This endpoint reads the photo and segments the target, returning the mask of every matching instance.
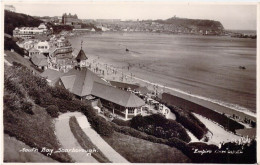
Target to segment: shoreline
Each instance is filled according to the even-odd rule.
[[[116,75],[104,75],[104,79],[115,81],[120,81],[120,77],[125,76],[124,77],[123,82],[128,83],[138,83],[143,86],[145,86],[149,89],[155,91],[154,86],[156,86],[158,91],[162,91],[167,92],[173,95],[195,103],[210,109],[219,113],[223,113],[227,114],[232,113],[238,114],[243,116],[247,116],[251,119],[255,121],[256,113],[240,105],[219,100],[205,97],[200,95],[192,94],[186,91],[172,87],[166,86],[159,83],[155,83],[150,80],[146,80],[147,75],[144,75],[144,78],[138,78],[149,71],[138,72],[139,68],[131,68],[134,66],[130,66],[130,70],[126,68],[130,65],[126,60],[111,59],[107,57],[102,56],[98,54],[92,53],[88,55],[93,59],[93,63],[89,60],[92,66],[97,66],[104,70],[108,68],[105,67],[110,67],[120,72]],[[72,39],[74,40],[81,36],[77,36],[73,36]],[[88,37],[87,33],[81,37]],[[125,78],[129,80],[124,81]]]
[[[126,74],[127,72],[126,70],[121,68],[122,67],[116,67],[117,73],[118,71],[117,75],[110,76],[108,75],[102,76],[103,78],[107,80],[116,81],[133,84],[136,83],[140,85],[141,86],[146,86],[149,90],[153,91],[155,89],[151,88],[154,86],[158,86],[157,90],[160,91],[164,89],[162,88],[169,90],[165,93],[169,93],[174,96],[179,97],[188,101],[190,101],[203,107],[207,108],[220,114],[223,113],[230,115],[234,114],[242,116],[245,116],[250,119],[255,121],[256,119],[256,114],[248,110],[246,112],[228,107],[221,104],[217,104],[213,102],[208,101],[207,99],[203,99],[203,96],[196,97],[196,95],[191,94],[181,90],[169,87],[164,86],[160,84],[154,83],[147,80],[145,80],[135,76],[133,73],[132,78],[130,74]],[[110,62],[110,60],[102,58],[103,59],[99,61],[97,65],[102,68],[104,66],[103,70],[107,65],[108,67],[113,65]],[[122,72],[125,77],[128,77],[128,80],[122,81],[119,80],[120,76],[122,76]],[[97,63],[92,63],[90,64],[94,65]],[[111,78],[116,78],[116,80]],[[235,121],[240,123],[240,122],[235,120]]]

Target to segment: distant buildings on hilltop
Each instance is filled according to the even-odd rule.
[[[71,14],[71,13],[68,14],[66,13],[62,15],[62,23],[65,25],[76,25],[81,23],[82,22],[79,18],[78,20],[78,16],[76,14],[72,15]]]
[[[17,11],[16,10],[16,8],[12,5],[5,5],[5,10],[13,12]]]

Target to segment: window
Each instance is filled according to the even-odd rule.
[[[134,109],[128,109],[128,113],[132,113],[133,114],[134,113]]]

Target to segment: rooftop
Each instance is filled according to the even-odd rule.
[[[31,58],[32,63],[36,65],[37,66],[47,66],[48,65],[47,61],[47,57],[42,54],[38,54],[40,55],[36,55]]]
[[[89,69],[85,68],[77,69],[73,68],[66,73],[60,78],[65,88],[67,89],[74,94],[81,97],[85,96],[90,95],[93,87],[94,82],[99,82],[99,83],[108,85],[108,83],[107,82],[103,80],[91,71]]]
[[[48,67],[48,69],[44,71],[44,72],[40,74],[41,76],[46,78],[51,81],[54,81],[61,77],[63,73],[56,70],[50,69]]]
[[[145,103],[142,99],[138,97],[134,94],[130,92],[119,89],[112,86],[102,84],[95,82],[92,89],[91,94],[98,97],[125,107],[139,107],[145,105]]]
[[[76,60],[84,60],[88,59],[86,55],[82,49],[81,49],[78,54],[76,58]]]

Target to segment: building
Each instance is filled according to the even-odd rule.
[[[75,15],[71,15],[71,13],[68,14],[66,13],[62,15],[62,23],[65,25],[76,25],[82,22],[81,21],[80,18],[79,20],[76,14]]]
[[[50,85],[55,86],[57,82],[58,82],[60,77],[61,77],[63,73],[53,69],[48,68],[48,69],[45,70],[45,71],[40,74],[42,77],[46,78],[47,81]]]
[[[36,42],[37,41],[31,40],[25,40],[27,41],[17,42],[16,43],[17,45],[22,48],[26,49],[27,51],[34,47],[34,46]]]
[[[79,65],[79,67],[83,67],[87,65],[87,59],[88,59],[83,50],[82,51],[82,47],[81,49],[78,54],[78,55],[75,59]]]
[[[139,114],[142,114],[142,106],[145,105],[145,102],[134,94],[130,92],[122,90],[118,88],[111,86],[110,83],[99,77],[93,72],[86,67],[86,66],[82,64],[82,60],[86,62],[87,58],[83,50],[81,49],[77,57],[76,56],[76,61],[77,65],[72,69],[62,75],[57,82],[57,86],[61,86],[68,90],[72,93],[78,98],[82,100],[90,100],[97,100],[92,98],[94,97],[100,99],[101,103],[109,110],[114,113],[122,117],[127,120]]]
[[[48,30],[46,26],[43,23],[41,24],[37,27],[19,27],[21,28],[16,27],[13,31],[13,37],[21,38],[25,39],[29,39],[34,37],[35,35],[40,34],[49,34],[51,33],[50,30]]]
[[[5,5],[5,10],[9,11],[14,12],[16,11],[15,7],[12,5]]]
[[[133,93],[119,89],[109,85],[105,85],[101,83],[95,82],[92,89],[91,94],[96,97],[100,98],[102,105],[112,112],[114,114],[116,114],[124,118],[125,120],[133,118],[133,117],[138,115],[142,115],[142,108],[145,104],[145,102]]]
[[[36,55],[32,56],[31,60],[34,65],[40,69],[44,70],[47,69],[48,65],[48,58],[42,54],[38,54],[40,55]]]
[[[29,57],[32,57],[36,55],[36,56],[40,54],[40,51],[37,49],[33,47],[27,51],[29,52]]]
[[[48,42],[49,41],[40,41],[42,42],[38,42],[35,46],[37,50],[38,49],[41,53],[45,54],[46,52],[46,55],[49,55],[49,52],[50,46]]]

